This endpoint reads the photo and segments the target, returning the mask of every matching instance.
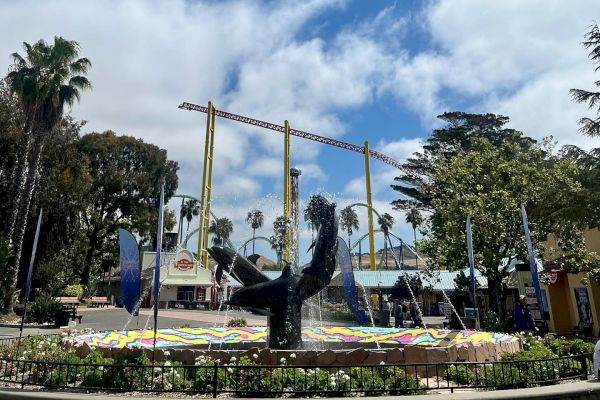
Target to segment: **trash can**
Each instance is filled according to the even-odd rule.
[[[600,340],[596,343],[593,358],[594,372],[596,379],[600,379]]]
[[[65,309],[61,309],[63,310],[58,311],[56,316],[55,319],[55,327],[68,326],[69,324],[71,314],[71,310]]]

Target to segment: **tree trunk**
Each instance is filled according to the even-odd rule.
[[[387,235],[384,231],[384,252],[385,268],[388,269],[387,251]]]
[[[19,203],[18,213],[12,238],[12,249],[14,256],[12,265],[7,272],[8,276],[6,284],[7,289],[4,301],[3,314],[12,314],[14,306],[13,296],[17,287],[24,235],[27,225],[30,205],[37,178],[40,161],[46,135],[46,132],[39,132],[34,137],[30,168],[28,169],[25,183]]]
[[[252,244],[253,244],[252,250],[252,254],[255,254],[255,230],[253,227],[253,240]]]
[[[10,198],[10,202],[7,215],[9,219],[8,223],[4,228],[4,233],[7,240],[11,240],[13,236],[22,194],[24,190],[24,183],[26,179],[28,160],[28,156],[30,145],[30,137],[29,124],[26,124],[21,137],[19,140],[15,170],[13,171],[12,180],[9,193],[11,194]]]
[[[502,277],[498,276],[492,276],[488,278],[488,288],[490,303],[490,308],[497,313],[500,318],[504,317],[506,313],[506,306],[504,296],[502,289]]]
[[[180,245],[183,234],[183,215],[181,211],[181,210],[184,206],[184,198],[182,198],[181,206],[180,210],[180,214],[178,232],[178,245],[179,243]]]
[[[93,240],[90,238],[89,246],[85,258],[84,267],[81,274],[80,280],[80,284],[85,288],[88,286],[90,273],[93,260],[93,256],[95,248],[95,245],[92,244]]]
[[[417,243],[416,228],[413,228],[414,236],[414,242],[415,260],[415,264],[417,270],[418,268],[418,256]]]

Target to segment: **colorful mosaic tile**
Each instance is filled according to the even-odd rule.
[[[344,343],[373,343],[378,342],[382,344],[415,345],[433,347],[441,347],[469,342],[474,343],[487,342],[496,343],[517,340],[509,335],[487,332],[465,330],[461,331],[428,329],[363,327],[303,327],[302,332],[303,340],[307,342]],[[241,327],[239,328],[193,328],[159,329],[157,333],[156,346],[162,348],[168,348],[194,346],[203,347],[210,344],[265,344],[267,339],[267,327]],[[91,346],[117,348],[150,348],[153,344],[153,330],[131,330],[129,331],[110,331],[78,336],[75,340],[81,344],[86,343]]]

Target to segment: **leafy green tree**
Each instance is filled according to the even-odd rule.
[[[188,199],[183,205],[181,209],[181,217],[186,219],[187,223],[187,231],[189,231],[189,224],[193,218],[198,216],[200,212],[200,206],[198,200],[194,199]]]
[[[15,63],[13,69],[6,77],[10,90],[17,97],[26,120],[24,126],[24,134],[19,142],[18,155],[18,163],[14,172],[10,191],[12,195],[8,214],[9,220],[5,230],[12,243],[14,258],[13,266],[9,272],[8,295],[5,300],[3,313],[12,313],[12,295],[16,287],[24,235],[28,217],[31,200],[34,193],[42,153],[45,141],[62,117],[65,105],[72,106],[80,97],[80,91],[91,88],[91,84],[85,76],[91,64],[87,58],[79,58],[79,46],[77,42],[67,40],[57,36],[51,45],[41,40],[32,45],[24,43],[26,53],[25,58],[16,52],[12,54]]]
[[[393,217],[387,213],[383,213],[378,219],[378,223],[380,227],[384,234],[384,253],[385,267],[388,268],[388,260],[387,251],[388,247],[387,246],[389,239],[389,232],[392,227],[394,223]]]
[[[458,153],[451,158],[438,160],[427,186],[419,189],[431,194],[433,211],[429,238],[424,242],[423,251],[439,265],[455,270],[464,269],[467,264],[467,254],[465,242],[467,216],[471,214],[475,267],[487,278],[491,304],[500,316],[505,315],[504,294],[501,289],[503,279],[507,277],[509,265],[514,258],[526,259],[526,250],[519,206],[525,202],[530,219],[530,227],[534,243],[538,244],[559,226],[568,222],[553,220],[554,211],[562,209],[570,200],[570,194],[581,190],[574,178],[576,168],[571,161],[551,162],[545,158],[542,149],[530,149],[526,152],[516,143],[507,141],[497,146],[482,138],[473,141],[470,151]],[[570,229],[578,229],[572,223]]]
[[[355,230],[359,230],[359,222],[358,217],[355,211],[351,207],[347,207],[342,209],[340,213],[340,224],[345,231],[347,232],[348,236],[348,247],[351,248],[351,236]]]
[[[255,254],[255,231],[263,226],[264,222],[264,216],[262,210],[254,209],[248,212],[247,216],[245,220],[251,227],[253,231],[252,254]]]
[[[117,228],[124,227],[139,235],[143,241],[152,241],[155,235],[160,188],[161,184],[165,181],[165,201],[171,198],[177,187],[177,163],[167,159],[166,151],[135,138],[126,136],[117,136],[114,132],[109,131],[102,133],[93,133],[83,136],[78,142],[78,150],[87,160],[88,168],[92,181],[90,192],[89,206],[81,215],[83,237],[87,238],[87,248],[80,283],[88,287],[91,270],[99,265],[99,257],[105,252],[105,246],[109,246],[109,241],[116,242]],[[174,225],[174,216],[172,212],[166,214],[165,228]]]
[[[586,33],[583,44],[584,48],[590,50],[589,58],[597,65],[595,69],[597,73],[600,69],[600,29],[595,22]],[[582,89],[570,89],[570,93],[573,100],[578,103],[586,103],[589,109],[595,109],[596,114],[600,114],[600,92],[589,91]],[[595,117],[584,117],[579,120],[580,130],[583,134],[590,136],[600,136],[600,116],[598,115]],[[593,84],[597,87],[600,87],[600,79]]]
[[[424,143],[422,152],[415,152],[402,166],[403,173],[394,179],[397,183],[391,187],[401,194],[402,198],[396,200],[391,203],[396,209],[405,210],[415,207],[424,210],[431,210],[433,197],[432,193],[427,192],[428,183],[432,178],[437,161],[448,160],[460,152],[465,152],[471,149],[475,139],[484,138],[494,145],[500,145],[505,142],[514,143],[524,151],[533,147],[536,142],[513,129],[503,127],[510,121],[508,117],[492,114],[473,114],[461,112],[447,112],[437,117],[446,123],[444,127],[433,130],[431,137]]]
[[[273,234],[270,238],[274,250],[276,251],[278,260],[277,261],[278,265],[282,266],[283,249],[289,244],[289,235],[287,234],[291,223],[290,219],[284,216],[280,216],[275,219],[273,226]]]
[[[418,274],[407,275],[402,274],[398,278],[391,290],[391,295],[395,300],[406,301],[413,301],[411,294],[411,290],[415,298],[418,300],[423,290],[422,282]]]
[[[308,204],[304,210],[304,217],[305,221],[309,222],[311,227],[315,230],[319,230],[321,218],[322,213],[326,210],[328,205],[325,198],[320,195],[312,195],[309,200]]]
[[[406,220],[405,218],[406,223],[410,224],[413,230],[414,238],[414,246],[415,252],[418,252],[417,247],[417,240],[416,231],[419,226],[424,222],[424,218],[417,208],[413,207],[406,213]],[[418,255],[415,259],[417,270],[418,268]]]
[[[213,235],[212,242],[216,245],[222,245],[228,240],[230,236],[233,231],[233,223],[227,217],[222,217],[212,221],[209,229],[209,233]]]

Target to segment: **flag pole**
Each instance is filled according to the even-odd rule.
[[[162,246],[164,206],[164,194],[165,184],[163,183],[161,187],[158,214],[157,234],[156,257],[156,261],[154,277],[154,307],[153,318],[154,322],[153,343],[152,364],[154,364],[155,358],[155,353],[157,330],[159,301],[160,295],[160,274],[161,258]]]
[[[30,295],[31,284],[33,267],[35,259],[36,252],[42,220],[43,209],[40,209],[34,241],[32,251],[27,277],[25,289],[24,306],[20,325],[19,338],[18,342],[20,347],[24,325],[24,322],[26,317],[26,313],[29,295]]]

